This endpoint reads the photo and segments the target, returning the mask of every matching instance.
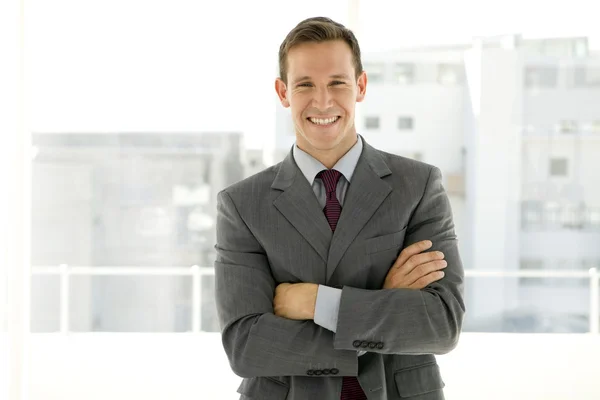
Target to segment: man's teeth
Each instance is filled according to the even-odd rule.
[[[310,121],[316,124],[321,125],[326,125],[334,123],[340,117],[334,117],[326,119],[313,118],[309,118]]]

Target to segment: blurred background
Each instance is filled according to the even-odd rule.
[[[589,2],[574,0],[556,5],[535,1],[436,1],[402,2],[377,0],[289,1],[93,0],[10,0],[0,7],[0,45],[10,61],[0,65],[3,116],[0,137],[1,173],[0,397],[12,400],[133,399],[237,399],[236,389],[242,379],[232,374],[221,346],[214,301],[214,258],[216,194],[221,189],[283,159],[295,140],[289,112],[281,107],[274,92],[278,48],[288,31],[304,18],[325,15],[346,25],[357,34],[369,80],[366,100],[357,107],[357,130],[374,147],[440,167],[451,202],[466,275],[467,314],[460,346],[440,359],[448,399],[493,399],[600,399],[596,362],[600,357],[600,26]]]

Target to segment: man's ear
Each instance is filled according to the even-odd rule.
[[[364,99],[366,94],[367,80],[367,75],[365,71],[363,71],[358,78],[357,82],[358,90],[356,101],[361,103]]]
[[[280,78],[277,78],[275,82],[275,89],[282,105],[286,108],[290,107],[290,103],[288,98],[287,95],[287,86],[284,81]]]

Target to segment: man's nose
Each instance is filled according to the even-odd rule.
[[[328,88],[320,88],[314,91],[313,102],[313,106],[318,109],[324,111],[331,107],[333,103],[333,98]]]

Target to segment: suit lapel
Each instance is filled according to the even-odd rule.
[[[280,169],[272,185],[273,189],[284,191],[272,203],[315,250],[323,260],[327,263],[329,248],[332,238],[332,231],[314,193],[312,188],[304,177],[295,163],[291,151],[281,164]]]
[[[327,280],[330,279],[344,254],[353,241],[392,190],[390,186],[381,179],[381,177],[391,174],[381,155],[364,141],[364,148],[347,191],[341,214],[329,248],[329,255],[327,261]]]
[[[327,281],[332,276],[341,259],[350,245],[393,189],[380,178],[392,174],[379,152],[366,143],[363,138],[363,150],[347,191],[343,208],[334,235],[332,232],[325,216],[311,187],[295,163],[291,150],[282,162],[271,188],[283,192],[274,199],[273,204],[315,250],[327,265]]]

